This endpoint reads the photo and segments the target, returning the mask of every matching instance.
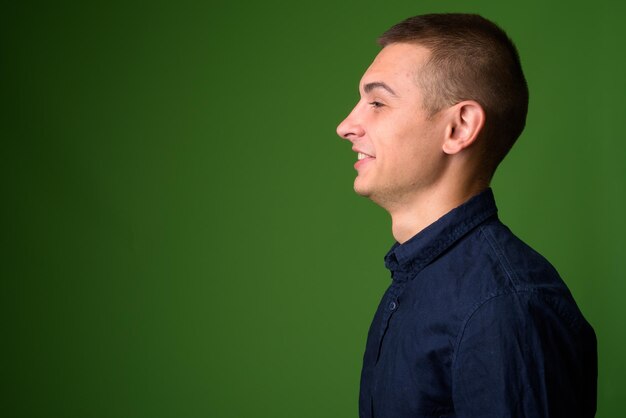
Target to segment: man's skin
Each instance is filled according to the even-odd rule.
[[[383,48],[363,76],[359,87],[361,98],[350,114],[337,128],[338,135],[350,141],[360,158],[354,166],[358,173],[354,183],[356,193],[369,198],[389,212],[392,219],[392,233],[397,242],[403,243],[448,212],[489,186],[490,175],[481,157],[487,146],[480,134],[486,120],[484,109],[476,102],[469,99],[444,108],[433,115],[423,106],[423,95],[416,79],[430,53],[425,47],[409,43],[394,43]]]

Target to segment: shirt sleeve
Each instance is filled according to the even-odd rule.
[[[474,310],[467,320],[459,339],[452,370],[453,386],[453,400],[457,417],[488,417],[594,417],[596,408],[597,363],[595,334],[579,312],[570,296],[559,294],[544,294],[534,291],[497,295],[489,299]]]

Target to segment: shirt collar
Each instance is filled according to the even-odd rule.
[[[393,279],[397,281],[405,281],[414,276],[458,240],[487,219],[497,214],[497,209],[492,190],[488,188],[452,210],[402,244],[395,243],[385,257],[385,265],[391,271]]]

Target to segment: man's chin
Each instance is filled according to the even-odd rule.
[[[371,196],[372,192],[370,187],[368,187],[360,182],[358,178],[356,179],[355,180],[353,189],[360,196],[369,198]]]

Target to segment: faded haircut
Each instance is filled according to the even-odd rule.
[[[430,52],[429,60],[418,71],[417,83],[423,94],[423,106],[432,116],[442,109],[465,100],[474,100],[482,106],[487,118],[481,135],[487,140],[486,163],[491,175],[524,129],[528,106],[528,89],[516,47],[506,33],[494,23],[477,14],[430,14],[411,17],[393,26],[377,40],[382,47],[395,43],[413,43],[427,48]]]

